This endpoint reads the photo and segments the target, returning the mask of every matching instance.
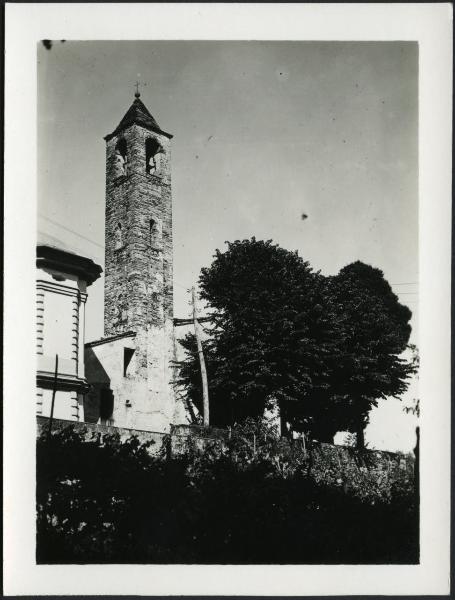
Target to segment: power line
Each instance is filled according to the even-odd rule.
[[[89,242],[98,246],[104,250],[105,246],[100,244],[89,238],[77,232],[72,229],[65,226],[60,223],[49,218],[39,214],[38,216],[43,219],[48,221],[61,228],[72,233],[81,238],[84,239]]]
[[[43,219],[48,221],[61,228],[74,234],[79,237],[88,241],[96,245],[104,250],[105,246],[77,232],[72,229],[65,226],[50,218],[40,214],[38,216]],[[185,286],[174,280],[174,284],[180,287],[186,291],[189,291],[189,286]],[[41,232],[44,233],[46,232]]]
[[[391,285],[417,285],[420,283],[418,282],[400,282],[396,283],[392,283]]]
[[[95,245],[104,250],[106,246],[97,242],[54,220],[48,217],[38,213],[39,218],[43,219],[65,230],[70,232],[79,237]],[[397,283],[392,283],[391,285],[399,286],[400,285],[418,285],[419,282],[399,282]],[[189,287],[185,286],[174,280],[174,284],[188,292],[189,292]],[[404,295],[417,294],[417,292],[396,292],[400,295]]]

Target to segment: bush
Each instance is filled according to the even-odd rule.
[[[218,443],[208,444],[202,453],[190,444],[186,454],[178,457],[152,456],[147,444],[140,444],[135,436],[122,444],[114,434],[101,442],[96,436],[90,442],[84,441],[84,433],[69,428],[50,437],[42,436],[37,441],[37,563],[314,563],[416,563],[418,559],[418,510],[411,490],[405,486],[383,497],[377,493],[366,494],[315,478],[300,447],[283,448],[280,440],[257,424],[248,423],[235,431],[223,450]],[[251,443],[253,431],[256,443]]]

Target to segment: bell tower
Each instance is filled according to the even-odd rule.
[[[140,99],[140,93],[136,92],[134,101],[114,132],[106,136],[106,193],[104,334],[110,336],[153,326],[160,326],[173,317],[172,260],[172,215],[170,149],[171,135],[161,130],[157,123]]]
[[[160,431],[168,429],[174,406],[171,363],[174,357],[173,319],[172,249],[172,214],[170,145],[172,136],[161,129],[140,98],[140,94],[137,90],[134,101],[114,131],[106,136],[105,279],[104,320],[104,339],[123,343],[125,356],[120,353],[117,360],[119,375],[110,378],[115,399],[111,422],[116,425],[139,429]]]

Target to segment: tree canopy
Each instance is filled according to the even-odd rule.
[[[363,431],[367,423],[370,410],[381,398],[400,397],[408,388],[408,379],[415,370],[414,363],[400,357],[407,347],[411,331],[410,323],[411,313],[408,307],[402,305],[379,269],[357,261],[340,270],[338,275],[326,279],[326,308],[333,324],[337,343],[336,354],[331,358],[329,396],[332,407],[337,407],[336,418],[339,430],[348,430],[357,434],[359,445],[363,445]]]
[[[265,408],[274,400],[278,403],[283,422],[288,422],[296,430],[308,432],[316,439],[330,441],[338,430],[350,430],[361,436],[371,408],[381,398],[400,395],[406,388],[412,366],[400,357],[409,340],[411,311],[400,304],[381,271],[358,261],[345,267],[336,276],[324,277],[298,255],[268,241],[253,239],[229,243],[226,252],[216,251],[212,265],[202,270],[199,280],[201,298],[207,302],[213,323],[206,328],[207,338],[204,347],[209,382],[211,425],[224,426],[263,414]],[[187,353],[187,359],[180,363],[180,382],[197,408],[201,410],[201,382],[194,335],[188,334],[181,342]]]

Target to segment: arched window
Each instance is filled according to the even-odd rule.
[[[116,144],[115,155],[115,176],[118,177],[123,176],[127,174],[127,144],[125,138],[120,138]]]
[[[116,226],[115,233],[115,249],[117,250],[123,247],[123,242],[122,227],[120,223]]]
[[[151,218],[149,222],[149,244],[151,247],[156,249],[160,242],[161,238],[162,228],[162,224],[161,220]]]
[[[147,138],[145,146],[146,152],[146,166],[145,164],[146,173],[151,174],[158,174],[160,170],[160,160],[161,156],[164,152],[163,148],[155,138]]]

